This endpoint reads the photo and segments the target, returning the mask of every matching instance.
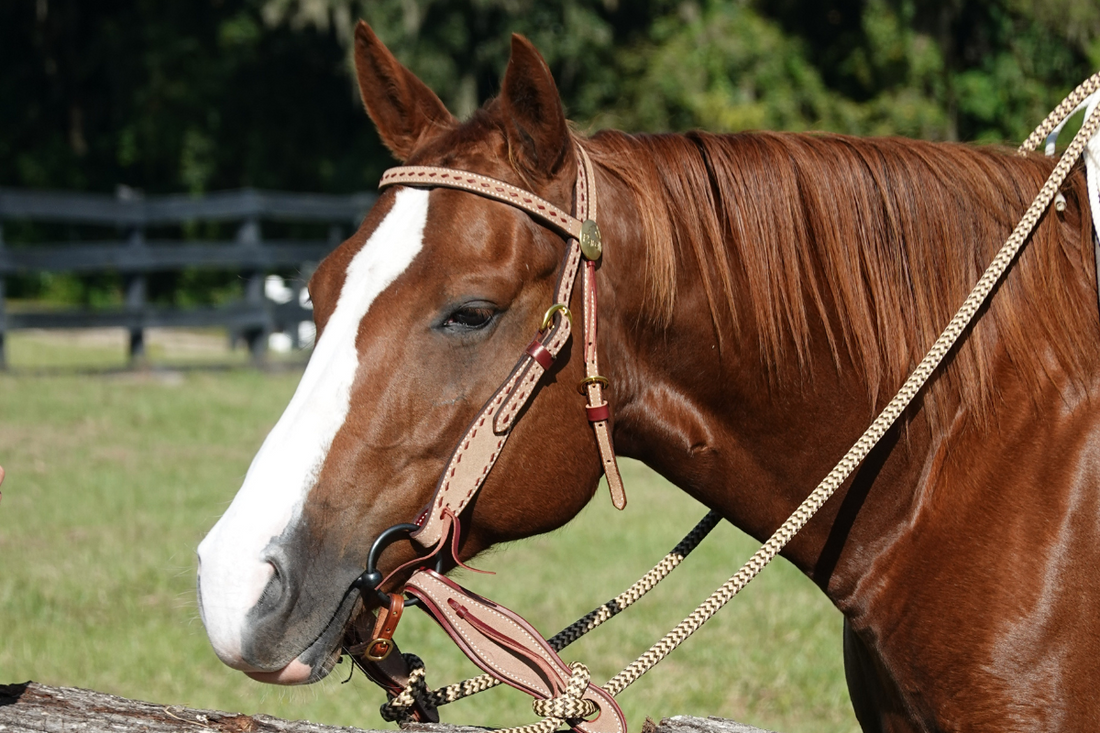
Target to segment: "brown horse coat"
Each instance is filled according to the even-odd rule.
[[[605,253],[600,264],[600,360],[610,381],[616,445],[759,539],[768,536],[842,455],[915,365],[1011,230],[1054,164],[1044,157],[1017,157],[1002,150],[904,140],[772,133],[578,136],[569,129],[550,71],[530,43],[517,36],[500,95],[462,124],[360,24],[356,34],[356,62],[364,101],[384,140],[401,161],[473,171],[523,186],[569,211],[575,174],[574,141],[595,161]],[[857,716],[866,731],[1087,731],[1100,712],[1092,682],[1100,677],[1100,414],[1095,407],[1100,351],[1092,241],[1083,171],[1077,169],[1064,184],[1065,211],[1048,211],[989,307],[917,402],[847,483],[784,552],[845,613],[845,662]],[[321,265],[310,285],[321,337],[300,391],[256,460],[238,500],[200,548],[200,596],[210,638],[225,662],[267,681],[308,682],[330,671],[346,624],[366,610],[349,591],[374,536],[392,524],[411,521],[428,499],[455,440],[522,351],[550,301],[562,240],[513,208],[459,191],[401,189],[385,192],[359,231]],[[581,378],[580,358],[567,350],[546,378],[473,506],[464,513],[463,560],[498,542],[547,531],[571,519],[595,492],[601,466],[574,384]],[[326,439],[293,471],[278,462],[300,449],[313,404],[336,405]],[[290,502],[259,529],[249,523],[249,510],[275,495]],[[383,558],[390,568],[413,556],[413,548],[396,547]],[[347,351],[343,372],[325,365],[337,342]],[[360,313],[346,304],[373,287]],[[387,270],[386,248],[408,256]],[[284,472],[295,486],[279,488]]]

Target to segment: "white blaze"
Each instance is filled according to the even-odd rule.
[[[263,554],[266,547],[299,517],[305,497],[313,486],[333,440],[345,420],[358,361],[355,339],[361,322],[375,298],[407,268],[421,248],[428,207],[429,192],[410,188],[398,190],[392,209],[350,263],[337,304],[314,351],[293,398],[253,460],[243,484],[229,508],[199,546],[201,613],[212,645],[224,663],[240,668],[248,667],[241,659],[242,628],[248,611],[257,603],[274,570]]]

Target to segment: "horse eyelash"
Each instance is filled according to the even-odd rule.
[[[491,325],[499,313],[497,309],[487,306],[480,307],[472,306],[462,306],[453,310],[441,323],[441,328],[470,332],[482,330]],[[458,319],[461,315],[472,313],[485,316],[484,320],[476,324],[463,323]]]

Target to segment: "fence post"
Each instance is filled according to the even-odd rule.
[[[146,365],[146,355],[143,326],[144,312],[147,300],[147,276],[143,273],[131,273],[125,276],[126,306],[131,315],[131,325],[129,329],[129,360],[132,368]],[[138,260],[143,259],[138,251],[145,246],[144,229],[136,225],[127,234],[128,245]]]
[[[250,269],[242,273],[245,280],[245,290],[244,297],[246,305],[253,311],[265,311],[264,272],[258,269]],[[270,326],[266,321],[260,327],[250,327],[244,330],[243,334],[249,349],[252,362],[257,365],[264,362]],[[259,218],[254,214],[243,222],[238,231],[237,240],[243,244],[257,248],[261,245],[262,237]]]

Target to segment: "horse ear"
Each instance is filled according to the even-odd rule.
[[[355,29],[355,63],[361,98],[383,141],[399,160],[404,161],[408,158],[427,132],[434,128],[451,126],[457,122],[438,97],[421,81],[395,58],[364,21],[360,20]]]
[[[518,34],[513,34],[510,58],[503,78],[500,102],[511,159],[525,173],[537,178],[551,178],[560,171],[570,148],[570,136],[560,96],[548,65],[530,41]]]

